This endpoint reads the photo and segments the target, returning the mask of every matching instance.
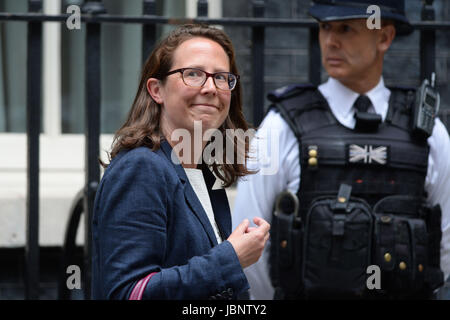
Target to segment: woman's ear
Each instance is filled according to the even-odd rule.
[[[148,92],[154,101],[159,104],[162,104],[164,100],[163,98],[161,85],[161,81],[155,78],[149,78],[146,85],[147,89]]]

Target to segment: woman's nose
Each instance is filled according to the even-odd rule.
[[[203,91],[212,92],[210,91],[216,92],[217,89],[215,84],[214,81],[213,77],[208,77],[206,80],[206,81],[202,87],[202,91]]]

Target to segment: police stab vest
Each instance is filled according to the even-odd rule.
[[[270,265],[271,277],[279,298],[316,297],[423,297],[442,284],[443,276],[439,266],[441,232],[439,207],[432,208],[427,205],[424,187],[427,171],[429,148],[426,137],[414,135],[412,122],[415,104],[415,91],[410,89],[391,88],[388,113],[383,123],[377,115],[362,114],[358,116],[356,129],[349,129],[338,122],[325,99],[317,88],[310,86],[293,86],[276,91],[268,96],[273,106],[288,124],[298,140],[301,172],[300,185],[296,195],[285,194],[278,198],[273,217],[272,224]],[[374,279],[374,283],[368,283],[368,267],[378,269],[381,279]]]

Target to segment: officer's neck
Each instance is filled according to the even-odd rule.
[[[380,81],[381,77],[381,73],[378,77],[374,77],[361,79],[349,80],[341,79],[337,79],[341,84],[353,91],[360,94],[364,94],[368,92],[377,86]]]

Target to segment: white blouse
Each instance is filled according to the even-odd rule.
[[[206,213],[213,229],[218,243],[221,244],[222,240],[215,218],[207,188],[203,175],[202,170],[200,169],[188,168],[184,168],[185,171],[190,183],[194,190],[197,196],[200,201],[202,206]]]

